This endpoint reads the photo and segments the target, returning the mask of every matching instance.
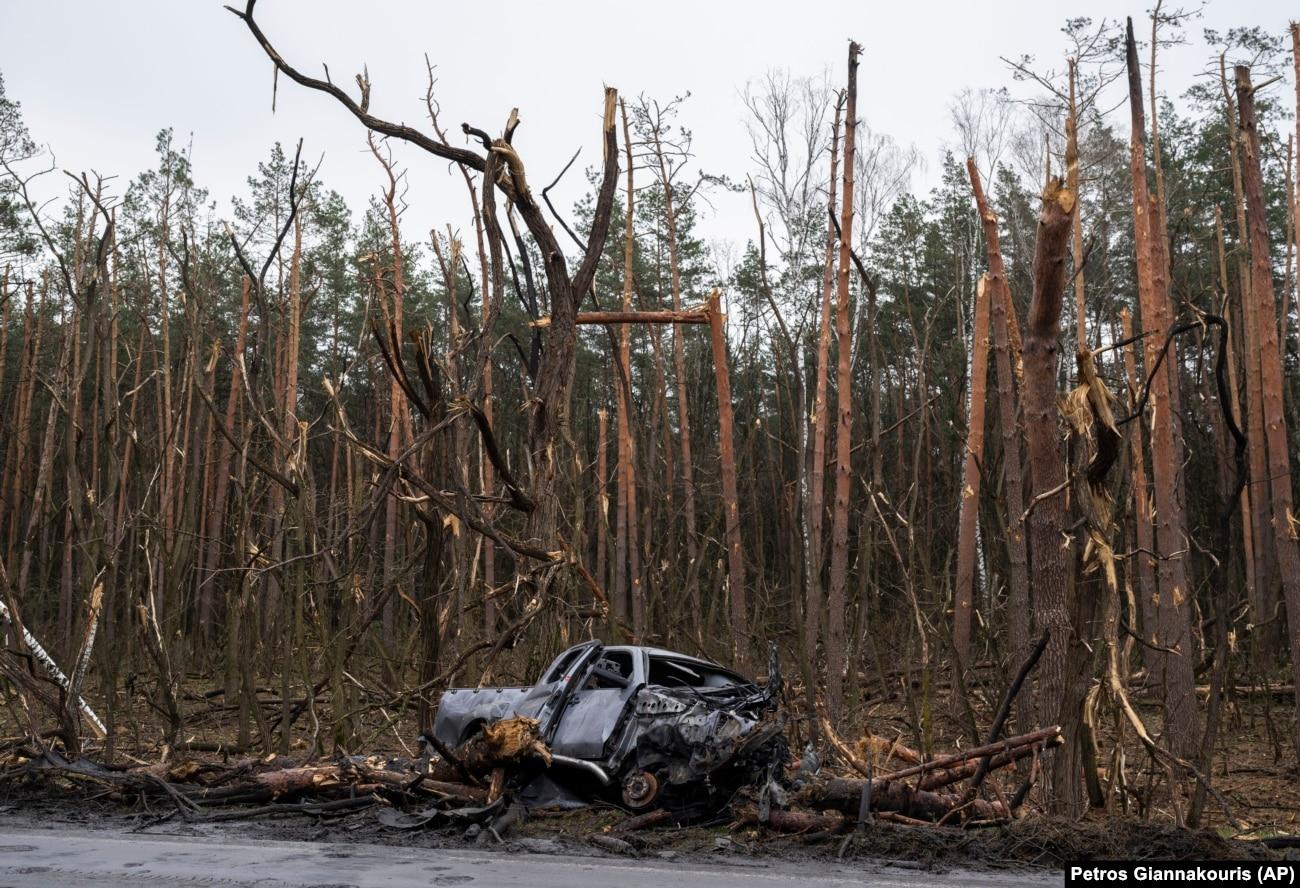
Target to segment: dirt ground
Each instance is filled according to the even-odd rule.
[[[1073,822],[1028,812],[1009,825],[972,829],[906,826],[877,821],[846,835],[777,835],[761,829],[736,826],[725,816],[712,823],[624,831],[618,827],[629,815],[614,807],[600,806],[574,811],[533,811],[501,839],[473,827],[402,830],[381,823],[375,808],[320,816],[275,816],[241,819],[236,809],[220,809],[221,821],[182,821],[175,808],[150,802],[57,794],[12,780],[0,780],[0,824],[18,827],[55,825],[200,835],[219,834],[258,839],[383,843],[419,847],[477,847],[528,852],[722,860],[730,858],[889,860],[911,867],[1058,867],[1067,861],[1089,859],[1238,859],[1282,854],[1300,858],[1300,851],[1272,852],[1254,839],[1300,835],[1300,776],[1286,738],[1293,712],[1290,699],[1253,696],[1236,701],[1225,710],[1212,777],[1237,825],[1214,800],[1207,801],[1203,829],[1176,829],[1162,770],[1154,766],[1130,730],[1124,734],[1124,778],[1128,788],[1125,805],[1113,790],[1109,809]],[[186,705],[199,707],[187,720],[188,758],[214,760],[224,755],[215,749],[235,736],[233,712],[219,700],[194,693]],[[410,756],[416,731],[409,710],[384,711],[384,719],[363,733],[369,754]],[[873,734],[914,744],[907,708],[893,700],[867,706],[864,715]],[[964,746],[958,719],[937,704],[932,715],[933,748],[940,752]],[[1112,735],[1103,722],[1099,732],[1102,784],[1111,787]],[[1159,740],[1159,707],[1150,698],[1134,695],[1143,720]],[[150,760],[147,729],[136,735],[141,763]],[[996,704],[973,690],[977,714]],[[298,738],[289,757],[302,757],[309,743]],[[799,751],[802,738],[797,725],[791,727],[791,747]],[[1012,774],[1000,780],[1007,793],[1019,778]],[[267,705],[268,722],[280,707]]]

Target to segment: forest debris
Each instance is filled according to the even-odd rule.
[[[490,723],[459,747],[451,757],[445,757],[431,763],[428,773],[433,779],[453,783],[461,782],[462,776],[467,773],[476,777],[492,774],[498,767],[518,765],[535,757],[549,766],[551,762],[550,750],[541,738],[538,719],[517,716]]]
[[[105,726],[99,717],[79,694],[69,678],[63,672],[52,657],[21,621],[13,615],[3,599],[0,599],[0,623],[12,624],[21,636],[25,645],[32,655],[45,669],[58,686],[66,692],[70,692],[77,702],[77,707],[86,718],[99,738],[103,738],[106,734]]]
[[[589,843],[609,852],[624,856],[637,856],[636,850],[632,844],[619,838],[602,834],[593,834],[586,839]]]
[[[933,790],[964,780],[978,777],[980,764],[982,757],[971,758],[949,768],[936,768],[923,773],[918,785],[920,789]],[[1029,757],[1038,751],[1037,744],[1024,744],[988,757],[987,770],[996,770],[1021,759]],[[1059,746],[1063,741],[1062,735],[1058,734],[1044,742],[1050,747]]]
[[[859,758],[883,765],[894,759],[909,764],[920,764],[923,760],[920,753],[902,744],[901,734],[892,741],[878,735],[867,732],[853,742],[853,749]]]
[[[903,779],[919,774],[958,765],[970,760],[1003,752],[1020,747],[1054,742],[1061,734],[1061,728],[1056,725],[1017,736],[934,759],[928,762],[881,776],[877,779],[883,782]]]
[[[672,816],[668,810],[660,808],[631,817],[609,828],[610,832],[632,832],[660,825],[668,822]]]
[[[975,799],[965,802],[962,796],[915,789],[904,781],[878,778],[871,782],[870,803],[872,811],[892,811],[921,820],[932,822],[945,822],[960,813],[980,819],[1008,819],[1011,813],[1003,803]],[[831,808],[856,817],[861,804],[865,780],[848,778],[834,778],[824,782],[807,787],[798,794],[797,799],[804,807]]]
[[[806,784],[795,796],[795,806],[787,810],[773,810],[761,819],[757,809],[741,808],[736,815],[738,824],[762,824],[778,832],[835,831],[853,818],[861,818],[867,810],[889,815],[886,819],[912,824],[923,823],[928,825],[948,823],[959,817],[962,822],[1009,820],[1023,795],[1017,792],[1015,801],[990,801],[976,797],[978,787],[973,781],[964,793],[938,792],[944,788],[1007,766],[1032,755],[1037,763],[1038,754],[1063,743],[1060,728],[1054,726],[920,763],[886,775],[869,777],[870,768],[840,739],[822,713],[822,723],[828,740],[857,771],[865,774],[863,778],[836,777]],[[826,815],[825,808],[839,813]]]
[[[790,810],[771,809],[766,819],[761,818],[756,806],[744,806],[736,811],[734,826],[762,826],[777,832],[792,834],[798,834],[819,832],[832,833],[841,831],[849,825],[850,821],[845,814],[837,811],[821,812],[794,809]]]

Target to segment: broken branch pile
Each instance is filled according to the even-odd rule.
[[[873,812],[906,822],[935,823],[1011,820],[1038,774],[1040,756],[1063,742],[1060,727],[1053,726],[912,765],[896,771],[875,776],[854,750],[864,748],[862,741],[850,748],[823,722],[829,742],[861,777],[834,776],[807,781],[794,796],[789,810],[770,812],[764,820],[758,810],[741,809],[738,813],[741,823],[759,823],[780,832],[834,831]],[[975,779],[1025,759],[1033,760],[1019,788],[1008,799],[995,789],[996,800],[979,798]],[[968,779],[972,783],[962,792],[953,791],[952,786]]]
[[[485,816],[495,811],[506,771],[535,763],[544,767],[550,764],[550,754],[539,733],[537,720],[517,716],[491,724],[455,749],[416,760],[345,756],[330,762],[305,762],[286,757],[251,758],[223,763],[202,762],[190,759],[126,768],[103,765],[86,758],[70,759],[51,749],[29,750],[11,757],[13,766],[0,772],[0,783],[26,782],[67,791],[104,792],[117,801],[170,801],[185,820],[226,820],[266,814],[293,813],[319,815],[371,807],[420,807],[425,814],[434,809],[448,813],[481,809]]]

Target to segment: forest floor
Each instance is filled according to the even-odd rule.
[[[1213,800],[1206,801],[1203,829],[1176,829],[1160,768],[1155,769],[1130,730],[1125,732],[1125,776],[1130,790],[1127,811],[1112,798],[1111,809],[1073,822],[1027,812],[1009,825],[973,829],[943,826],[908,826],[878,821],[845,835],[776,835],[760,829],[736,826],[726,814],[711,823],[632,830],[619,828],[630,815],[608,804],[568,811],[534,810],[499,840],[483,830],[468,836],[464,828],[396,829],[379,821],[373,808],[320,816],[239,817],[238,808],[221,809],[221,822],[186,822],[173,806],[136,799],[126,804],[98,796],[56,794],[14,782],[0,783],[0,828],[67,828],[230,839],[384,844],[419,848],[478,848],[525,853],[724,862],[743,858],[779,861],[900,861],[899,865],[935,870],[976,867],[1014,869],[1053,867],[1078,859],[1238,859],[1276,854],[1254,840],[1300,833],[1300,780],[1284,732],[1294,714],[1290,699],[1253,696],[1225,709],[1213,771],[1213,785],[1226,799],[1236,826]],[[367,753],[410,757],[414,728],[400,712],[392,712],[367,732]],[[235,736],[232,712],[215,700],[208,712],[191,713],[186,734],[192,746],[209,749]],[[911,739],[906,708],[888,700],[865,710],[873,734]],[[932,726],[936,751],[958,747],[958,721],[936,705]],[[1159,738],[1159,705],[1139,695],[1134,701],[1149,729]],[[1098,737],[1103,759],[1109,763],[1112,744],[1104,725]],[[179,758],[218,761],[221,754],[189,751]],[[302,757],[306,742],[295,741],[287,759]]]
[[[1212,777],[1231,813],[1208,797],[1201,829],[1176,828],[1162,768],[1154,765],[1129,728],[1125,732],[1127,806],[1114,792],[1107,809],[1070,821],[1034,814],[1034,793],[1019,819],[1000,827],[903,826],[878,820],[845,835],[789,836],[737,825],[725,814],[713,823],[634,829],[620,828],[628,813],[604,803],[573,811],[535,810],[498,840],[485,831],[467,837],[464,828],[393,829],[367,809],[312,816],[240,816],[238,807],[222,807],[220,822],[181,818],[174,806],[141,798],[115,802],[106,794],[52,792],[43,785],[0,779],[0,828],[75,828],[258,840],[354,842],[423,848],[483,848],[519,852],[645,858],[685,858],[716,862],[742,858],[839,861],[900,861],[918,867],[1057,867],[1072,859],[1231,859],[1273,854],[1256,840],[1300,835],[1300,775],[1287,737],[1295,711],[1289,694],[1247,694],[1224,705]],[[264,754],[260,743],[245,751],[228,748],[237,733],[237,714],[205,680],[187,682],[185,697],[187,746],[174,759],[219,762]],[[371,706],[359,732],[361,749],[375,757],[412,758],[416,730],[412,707]],[[875,736],[915,743],[909,707],[896,697],[865,702],[853,723],[841,725],[841,733],[851,742],[864,721]],[[153,714],[142,710],[117,714],[118,749],[131,749],[135,757],[116,756],[118,764],[157,762]],[[970,745],[943,689],[933,693],[930,724],[935,754]],[[1102,784],[1109,785],[1108,767],[1113,763],[1114,718],[1105,712],[1098,716]],[[1132,700],[1152,735],[1160,741],[1160,705],[1152,695],[1136,689]],[[976,681],[969,688],[976,720],[985,725],[996,704],[995,690]],[[304,714],[284,763],[303,758],[310,744],[302,735],[312,714]],[[989,779],[1009,795],[1022,776],[999,771]],[[273,729],[281,710],[278,700],[263,698],[264,724]],[[790,749],[803,749],[798,719],[789,728]],[[787,701],[800,701],[801,694],[792,689]],[[0,772],[4,772],[5,752],[0,747]]]

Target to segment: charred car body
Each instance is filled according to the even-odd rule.
[[[568,649],[558,655],[533,687],[450,689],[444,693],[435,718],[434,736],[449,747],[465,742],[487,723],[514,716],[534,717],[553,757],[551,769],[531,776],[520,795],[533,803],[586,801],[595,796],[614,797],[633,810],[659,803],[688,808],[724,800],[737,788],[779,771],[787,756],[777,704],[781,684],[778,665],[773,655],[766,685],[762,687],[715,663],[675,652],[640,646],[606,646],[594,640]]]

